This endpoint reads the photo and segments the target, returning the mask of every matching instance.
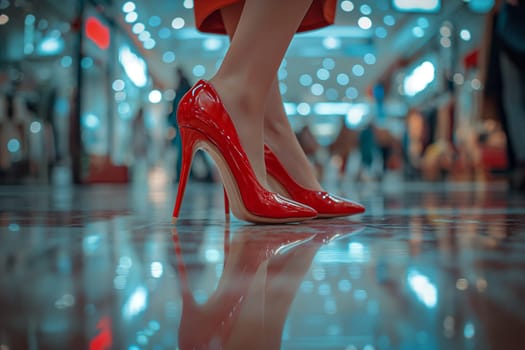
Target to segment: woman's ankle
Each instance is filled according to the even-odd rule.
[[[256,109],[256,102],[254,102],[254,97],[238,88],[238,86],[233,79],[226,79],[214,78],[209,81],[217,92],[236,129],[238,135],[242,146],[260,183],[267,188],[263,148],[264,138],[263,129],[264,122],[263,120],[264,116],[260,109]]]

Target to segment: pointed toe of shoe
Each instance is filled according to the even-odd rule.
[[[322,191],[311,191],[309,194],[304,196],[305,200],[300,202],[313,207],[318,213],[318,217],[332,217],[356,215],[365,212],[365,207],[360,204],[338,196]]]

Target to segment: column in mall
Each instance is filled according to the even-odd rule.
[[[69,143],[70,147],[71,169],[72,178],[74,184],[81,184],[83,177],[83,164],[84,152],[81,134],[81,120],[82,102],[83,80],[83,71],[81,66],[81,62],[83,57],[82,50],[84,38],[83,37],[85,0],[77,0],[77,14],[74,22],[74,26],[77,36],[74,49],[76,72],[76,88],[73,94],[73,98],[71,106],[72,110],[70,114],[71,118],[70,123]]]

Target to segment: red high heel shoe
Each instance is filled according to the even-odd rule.
[[[182,164],[177,196],[173,213],[174,223],[178,217],[193,156],[197,149],[203,149],[211,155],[218,167],[221,178],[230,201],[233,214],[240,219],[257,223],[282,223],[303,221],[316,217],[317,212],[313,209],[265,189],[258,181],[246,155],[242,147],[234,126],[217,93],[210,83],[200,80],[182,99],[179,105],[177,116],[182,142]]]
[[[265,160],[267,172],[269,176],[269,181],[275,180],[276,184],[282,191],[281,193],[294,200],[314,208],[318,213],[318,217],[323,218],[346,216],[362,213],[366,210],[362,205],[340,197],[336,196],[324,191],[309,190],[299,185],[288,173],[277,157],[266,144],[265,146]]]

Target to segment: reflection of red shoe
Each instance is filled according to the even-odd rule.
[[[211,295],[204,304],[198,304],[194,298],[190,287],[179,236],[175,228],[172,235],[175,247],[178,276],[180,280],[182,295],[182,311],[179,330],[179,346],[180,350],[195,349],[223,349],[235,334],[244,333],[248,330],[252,332],[260,332],[262,328],[254,329],[254,322],[242,322],[242,314],[246,314],[243,308],[252,306],[259,301],[253,290],[259,290],[262,294],[265,288],[254,288],[265,284],[266,273],[260,269],[265,268],[264,264],[281,252],[290,250],[314,238],[316,233],[302,233],[297,231],[268,233],[261,226],[246,226],[240,231],[235,233],[232,244],[228,244],[229,238],[229,224],[225,230],[225,247],[230,246],[228,254],[225,250],[225,266],[216,291]],[[254,315],[250,313],[250,320],[263,325],[264,313]]]
[[[350,222],[345,219],[339,218],[334,218],[315,222],[319,225],[308,225],[319,233],[314,237],[313,241],[319,241],[325,244],[344,239],[350,236],[353,236],[359,234],[365,230],[365,226],[359,223]]]
[[[179,105],[177,116],[182,143],[182,164],[178,189],[173,215],[174,221],[178,217],[193,156],[197,149],[203,149],[211,155],[218,167],[225,188],[229,198],[234,215],[243,220],[259,223],[281,223],[302,221],[316,217],[317,212],[311,208],[288,199],[276,193],[266,190],[258,181],[246,155],[242,147],[234,126],[216,91],[208,82],[201,80],[183,97]]]
[[[298,184],[288,173],[277,157],[266,144],[265,146],[265,161],[269,180],[272,178],[283,191],[281,193],[294,200],[314,208],[318,213],[318,217],[329,217],[346,216],[362,213],[366,210],[362,205],[340,197],[336,196],[324,191],[316,191],[306,189]]]

